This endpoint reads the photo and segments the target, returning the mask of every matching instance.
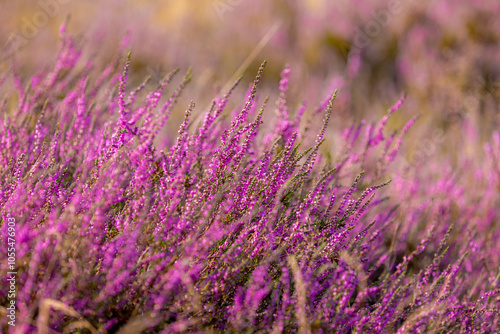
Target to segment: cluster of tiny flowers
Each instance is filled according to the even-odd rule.
[[[305,104],[295,109],[287,102],[290,68],[286,67],[281,75],[274,127],[266,126],[263,119],[271,104],[257,94],[266,63],[262,64],[246,98],[235,111],[225,110],[238,82],[224,95],[217,96],[205,111],[190,102],[178,131],[168,142],[158,139],[192,76],[189,71],[176,87],[171,87],[177,71],[170,73],[157,86],[146,81],[137,88],[130,87],[131,57],[116,56],[96,77],[92,62],[84,62],[77,42],[63,30],[61,48],[53,69],[23,81],[13,69],[1,83],[14,82],[0,106],[0,242],[7,244],[7,218],[17,219],[17,323],[12,333],[90,332],[95,333],[252,333],[496,333],[500,328],[500,231],[499,226],[500,138],[497,134],[485,148],[483,161],[457,161],[454,166],[435,160],[413,173],[406,173],[396,165],[405,133],[418,124],[413,117],[395,134],[387,135],[387,121],[403,106],[404,97],[377,123],[362,122],[332,136],[327,125],[335,121],[335,91],[311,115],[324,121],[300,131]],[[1,254],[1,287],[7,286],[7,263]],[[338,152],[325,153],[325,143],[335,137]],[[0,289],[0,314],[8,303],[7,290]],[[7,331],[7,319],[4,315],[0,325]],[[202,112],[198,125],[193,115]]]

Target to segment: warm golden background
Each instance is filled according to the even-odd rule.
[[[291,109],[304,100],[309,101],[308,113],[335,88],[341,89],[336,111],[339,116],[332,126],[344,127],[354,121],[379,119],[405,92],[409,96],[400,113],[396,114],[389,125],[394,129],[400,128],[409,117],[419,114],[418,126],[409,135],[406,144],[409,152],[417,150],[429,158],[440,152],[450,153],[454,156],[479,150],[499,124],[498,102],[500,81],[499,49],[500,33],[499,2],[495,0],[474,1],[442,0],[405,1],[365,0],[307,0],[209,0],[117,1],[77,0],[16,1],[0,0],[0,43],[2,47],[2,69],[14,64],[22,77],[26,77],[52,64],[57,50],[59,25],[69,16],[68,30],[81,38],[87,58],[100,65],[108,62],[116,53],[123,38],[129,33],[134,84],[151,74],[155,80],[178,66],[183,71],[193,67],[194,80],[180,105],[184,106],[192,99],[198,102],[201,110],[241,69],[244,75],[244,83],[238,93],[242,96],[262,60],[268,59],[262,95],[276,92],[281,69],[288,63],[292,67]],[[366,33],[370,26],[373,30],[366,44],[355,52],[359,31]],[[12,52],[12,38],[16,36],[30,36],[19,50]],[[376,23],[381,12],[390,10],[395,3],[400,5],[386,22]],[[446,131],[446,141],[433,142],[432,135],[436,129]],[[433,149],[418,148],[419,143],[427,139]]]

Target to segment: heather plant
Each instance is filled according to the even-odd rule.
[[[206,84],[223,84],[260,43],[261,39],[273,31],[259,56],[270,60],[262,84],[275,82],[284,63],[290,63],[294,73],[304,84],[299,88],[302,93],[307,92],[307,100],[316,103],[322,86],[335,79],[333,86],[344,90],[339,99],[348,99],[350,106],[346,112],[338,104],[338,111],[372,121],[380,117],[382,111],[404,91],[410,92],[409,100],[403,111],[405,118],[417,111],[432,116],[434,123],[445,122],[445,127],[453,127],[464,113],[483,113],[487,116],[480,119],[482,146],[499,124],[497,108],[499,73],[497,66],[500,22],[497,14],[499,7],[497,0],[468,1],[450,0],[433,1],[373,0],[346,1],[314,0],[301,1],[283,0],[224,1],[214,0],[194,3],[185,1],[147,2],[133,0],[105,1],[88,0],[84,3],[77,1],[42,0],[36,1],[3,1],[0,13],[0,62],[13,54],[19,61],[19,68],[30,73],[52,60],[50,45],[56,45],[58,26],[67,13],[71,13],[71,28],[88,38],[96,64],[104,64],[111,57],[115,45],[127,30],[132,30],[131,41],[134,51],[133,73],[149,72],[155,80],[176,66],[192,66],[199,77],[191,87],[202,87],[203,98],[210,99],[214,93]],[[293,84],[289,98],[292,103],[299,87]],[[456,139],[447,141],[453,150]],[[338,85],[338,77],[342,77],[343,85]],[[186,43],[187,39],[201,42]],[[278,30],[272,29],[280,22]],[[256,71],[258,64],[251,68]]]
[[[15,83],[1,103],[0,188],[1,242],[7,244],[7,217],[17,217],[17,326],[7,326],[7,290],[0,290],[1,329],[15,333],[89,332],[94,333],[254,332],[279,333],[494,333],[499,330],[499,285],[500,253],[498,225],[500,137],[496,133],[480,161],[463,157],[456,168],[446,160],[424,161],[410,170],[397,159],[406,135],[419,121],[413,116],[397,133],[387,130],[388,120],[404,106],[405,95],[377,123],[355,122],[343,132],[330,134],[328,125],[336,120],[335,100],[342,92],[334,91],[313,111],[310,123],[302,120],[307,107],[304,103],[294,110],[288,101],[291,67],[282,70],[273,121],[265,125],[264,114],[269,112],[269,98],[259,97],[259,86],[267,62],[262,63],[245,99],[235,110],[227,110],[232,95],[238,88],[238,80],[228,91],[214,98],[206,110],[190,102],[177,132],[165,140],[160,137],[175,105],[192,79],[191,70],[172,88],[179,71],[174,70],[158,83],[146,81],[137,87],[130,87],[131,55],[124,59],[125,45],[104,69],[94,68],[92,62],[83,60],[80,46],[62,27],[62,44],[53,68],[25,80],[14,69],[4,76]],[[7,263],[1,254],[2,286],[6,286]],[[323,146],[332,138],[338,143],[334,152]],[[199,123],[192,121],[197,112],[203,112]]]

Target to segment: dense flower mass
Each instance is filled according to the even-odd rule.
[[[135,89],[128,79],[132,55],[123,60],[124,48],[96,78],[92,63],[82,61],[78,44],[62,28],[62,45],[53,69],[24,80],[13,70],[0,77],[1,84],[13,79],[15,90],[9,91],[0,106],[0,176],[1,244],[7,244],[9,216],[17,219],[17,323],[12,333],[90,332],[95,333],[231,333],[235,332],[292,333],[495,333],[500,330],[500,232],[499,228],[500,138],[497,132],[486,146],[481,161],[461,159],[456,164],[435,160],[414,171],[397,159],[405,134],[419,123],[413,117],[397,132],[388,134],[387,121],[404,106],[404,95],[378,123],[355,123],[338,136],[337,152],[323,151],[329,124],[335,120],[335,98],[343,92],[332,92],[313,113],[314,120],[304,127],[305,103],[295,110],[286,102],[291,68],[282,70],[273,123],[264,125],[263,116],[269,112],[269,99],[259,97],[259,83],[266,64],[262,64],[246,98],[236,110],[226,110],[238,83],[212,101],[207,111],[191,102],[186,108],[184,119],[170,142],[158,138],[191,77],[189,71],[174,89],[175,70],[156,85],[146,81]],[[8,289],[0,289],[1,328],[7,332]],[[7,263],[2,252],[0,265],[2,286],[8,286]],[[201,113],[198,124],[194,115]]]

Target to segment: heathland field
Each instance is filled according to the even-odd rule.
[[[500,7],[499,1],[413,0],[273,0],[145,1],[0,0],[0,252],[0,333],[498,333],[500,329]]]

